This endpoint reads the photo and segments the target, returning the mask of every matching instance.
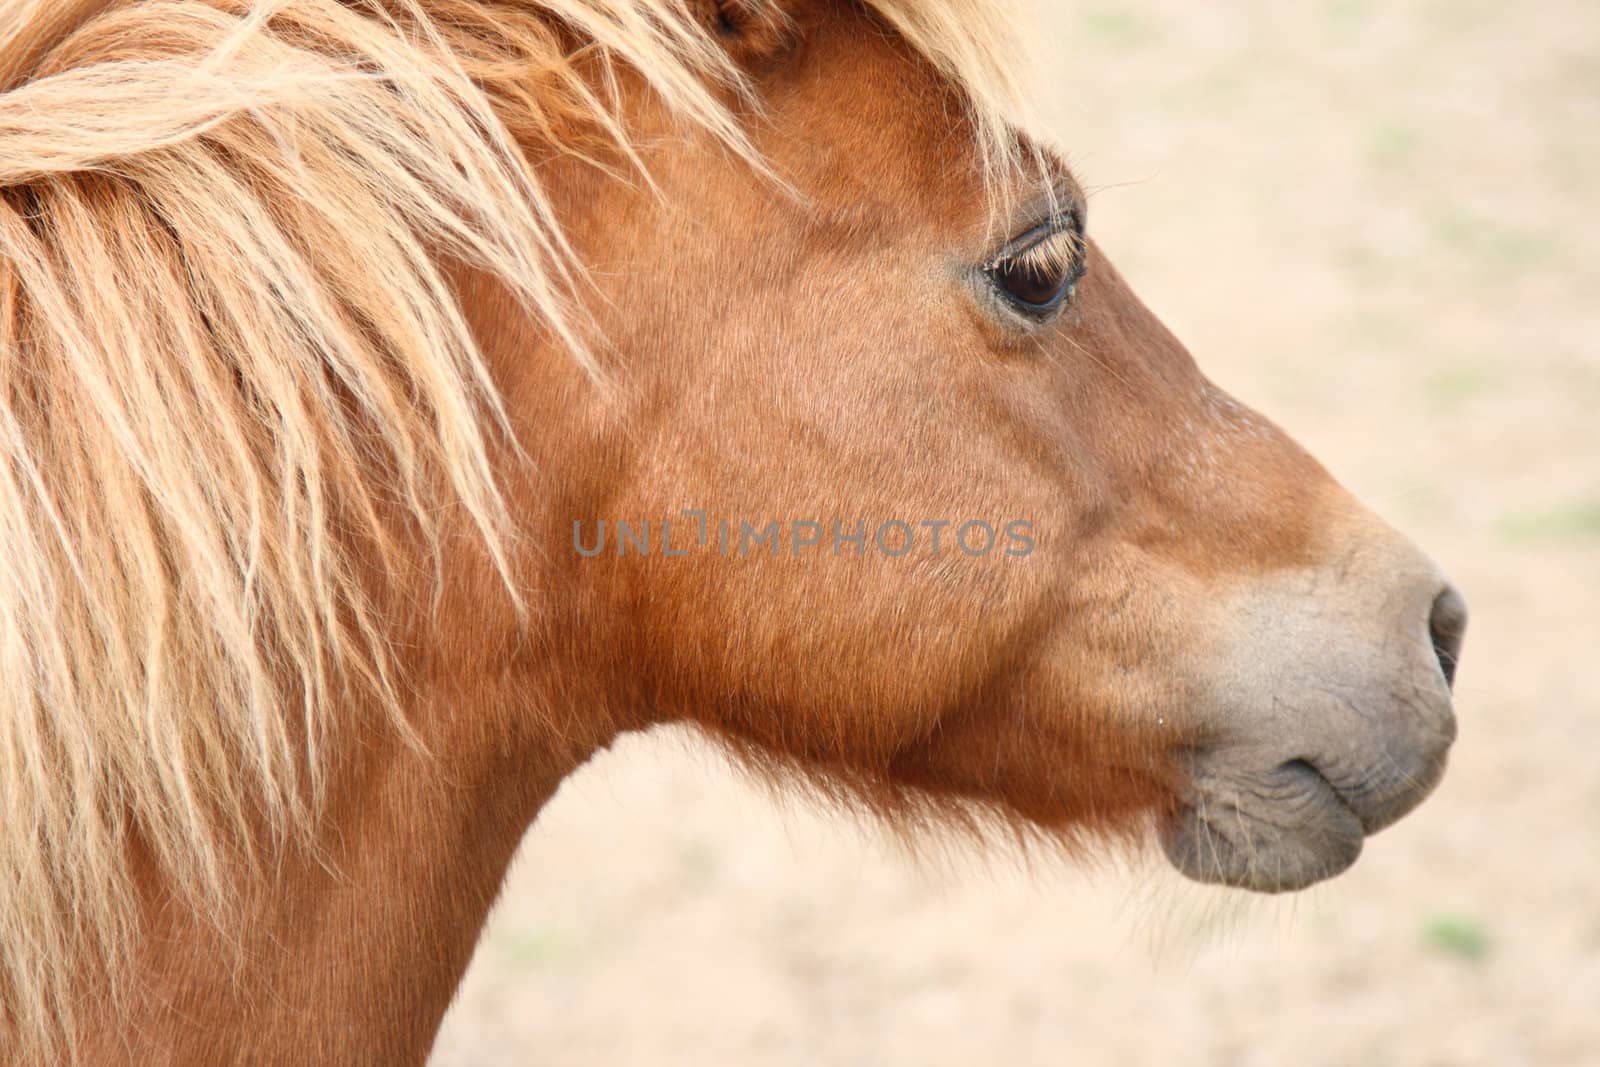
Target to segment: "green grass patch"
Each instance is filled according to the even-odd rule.
[[[495,955],[512,968],[525,971],[540,970],[561,965],[577,958],[579,954],[577,946],[569,939],[553,931],[529,929],[521,929],[499,939],[493,944]]]
[[[1135,12],[1120,7],[1102,6],[1085,8],[1079,15],[1079,22],[1086,34],[1107,45],[1119,50],[1129,50],[1150,44],[1157,39],[1158,33],[1154,26]]]
[[[1432,232],[1436,241],[1450,251],[1474,261],[1478,266],[1489,266],[1497,270],[1517,268],[1526,269],[1549,265],[1561,256],[1562,246],[1557,234],[1544,229],[1502,222],[1471,212],[1446,209],[1432,219]]]
[[[1497,525],[1497,531],[1502,541],[1512,545],[1565,544],[1600,542],[1600,495],[1564,502],[1547,508],[1509,513],[1502,517]]]
[[[1399,120],[1389,120],[1378,123],[1369,134],[1368,157],[1375,168],[1384,171],[1395,171],[1404,169],[1414,162],[1422,143],[1421,133],[1414,127]]]
[[[1483,925],[1477,918],[1461,913],[1441,913],[1429,919],[1423,927],[1423,943],[1434,952],[1460,960],[1475,963],[1483,961],[1491,952],[1491,942]]]
[[[1328,25],[1339,36],[1349,36],[1363,29],[1371,22],[1374,11],[1374,0],[1330,0],[1325,6],[1325,14]]]
[[[1423,382],[1423,390],[1430,404],[1438,409],[1453,410],[1484,394],[1490,386],[1492,376],[1480,367],[1468,366],[1458,366],[1440,370],[1428,376]]]

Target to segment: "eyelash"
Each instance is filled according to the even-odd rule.
[[[1058,230],[1048,234],[1022,250],[1002,255],[994,261],[993,266],[1011,265],[1045,271],[1060,271],[1075,272],[1081,269],[1083,244],[1081,238],[1071,230]]]

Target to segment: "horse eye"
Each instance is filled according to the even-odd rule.
[[[1074,286],[1084,272],[1084,243],[1078,216],[1067,214],[1034,229],[1011,242],[984,270],[990,281],[1017,309],[1030,315],[1041,316],[1056,310],[1071,296]]]
[[[1074,280],[1070,266],[1063,265],[1054,266],[1011,260],[998,263],[989,270],[992,278],[1013,299],[1031,309],[1047,310],[1061,303]]]

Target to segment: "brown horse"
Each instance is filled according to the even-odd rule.
[[[1019,117],[1007,4],[976,0],[0,0],[0,709],[0,1038],[6,1063],[405,1063],[424,1059],[520,837],[562,779],[624,730],[694,722],[759,767],[876,811],[901,829],[1000,827],[1081,848],[1155,829],[1170,859],[1190,877],[1273,892],[1328,878],[1433,788],[1455,731],[1449,693],[1465,608],[1432,564],[1353,500],[1277,428],[1210,385],[1087,237],[1082,190]]]

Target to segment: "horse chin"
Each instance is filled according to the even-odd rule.
[[[1159,838],[1167,858],[1182,874],[1196,881],[1268,893],[1295,891],[1337,875],[1352,865],[1361,853],[1365,834],[1373,830],[1323,775],[1305,761],[1292,760],[1262,774],[1212,772],[1197,777],[1184,803],[1159,821]]]

